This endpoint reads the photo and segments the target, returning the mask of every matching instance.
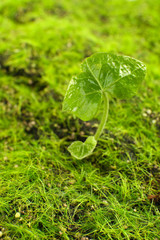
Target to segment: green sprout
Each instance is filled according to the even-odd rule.
[[[109,97],[112,96],[122,99],[129,98],[136,94],[136,91],[139,85],[145,76],[146,70],[146,66],[141,62],[133,58],[127,56],[123,56],[107,53],[97,53],[89,57],[84,60],[82,64],[82,69],[81,73],[77,76],[72,78],[70,82],[64,99],[63,106],[63,110],[71,112],[79,118],[84,121],[88,121],[94,118],[95,115],[102,104],[104,109],[100,124],[94,136],[89,136],[84,143],[80,141],[76,141],[71,144],[68,149],[72,156],[78,159],[82,159],[90,155],[93,151],[96,146],[97,142],[105,127],[106,122],[108,117],[109,105]]]

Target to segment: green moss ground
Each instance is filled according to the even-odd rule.
[[[160,4],[159,0],[137,0],[133,1],[121,0],[70,0],[2,0],[0,5],[0,132],[0,230],[3,234],[1,239],[8,240],[14,239],[31,240],[37,239],[96,240],[105,239],[122,240],[160,240],[160,177],[160,35]],[[81,161],[74,160],[67,151],[67,147],[74,139],[82,139],[95,131],[96,121],[89,123],[84,123],[73,118],[70,114],[62,112],[61,108],[64,95],[68,84],[72,76],[80,71],[79,67],[82,60],[93,53],[102,51],[118,53],[134,57],[146,63],[148,71],[147,76],[136,96],[127,101],[112,100],[110,106],[110,112],[106,130],[102,136],[93,155]],[[14,217],[17,212],[22,215],[18,218]]]

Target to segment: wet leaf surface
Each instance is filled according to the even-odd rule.
[[[121,99],[128,98],[132,96],[136,93],[137,88],[145,76],[146,69],[145,65],[141,62],[131,57],[105,53],[96,53],[90,57],[85,59],[82,65],[82,72],[76,77],[71,80],[66,93],[63,105],[63,110],[70,111],[76,115],[76,116],[85,121],[92,119],[96,113],[102,101],[103,92],[107,92],[116,97]]]

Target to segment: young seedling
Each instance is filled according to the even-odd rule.
[[[72,79],[69,84],[64,100],[63,105],[63,110],[71,112],[83,121],[92,120],[102,103],[104,109],[100,124],[94,136],[89,136],[84,143],[80,141],[73,142],[68,149],[72,156],[78,159],[82,159],[90,155],[93,151],[96,146],[98,140],[105,126],[108,117],[109,105],[109,97],[112,96],[122,99],[129,98],[135,94],[138,86],[145,77],[146,69],[145,65],[141,62],[133,58],[127,56],[123,56],[107,53],[96,53],[90,57],[86,58],[82,64],[82,70],[80,74]]]

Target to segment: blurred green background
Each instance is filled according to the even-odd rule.
[[[65,239],[96,240],[101,239],[158,240],[160,231],[160,198],[159,194],[160,172],[159,164],[160,160],[160,69],[160,0],[87,0],[83,1],[77,0],[2,0],[0,4],[0,131],[0,235],[2,239]],[[83,140],[95,131],[97,120],[87,123],[79,121],[68,113],[63,113],[61,109],[64,95],[68,84],[72,76],[80,72],[80,64],[85,58],[96,52],[111,52],[131,56],[144,62],[147,66],[147,75],[136,96],[127,101],[111,100],[109,117],[106,128],[93,155],[82,161],[77,161],[71,157],[67,150],[67,146],[74,140],[81,138]],[[16,217],[18,211],[20,216]]]

